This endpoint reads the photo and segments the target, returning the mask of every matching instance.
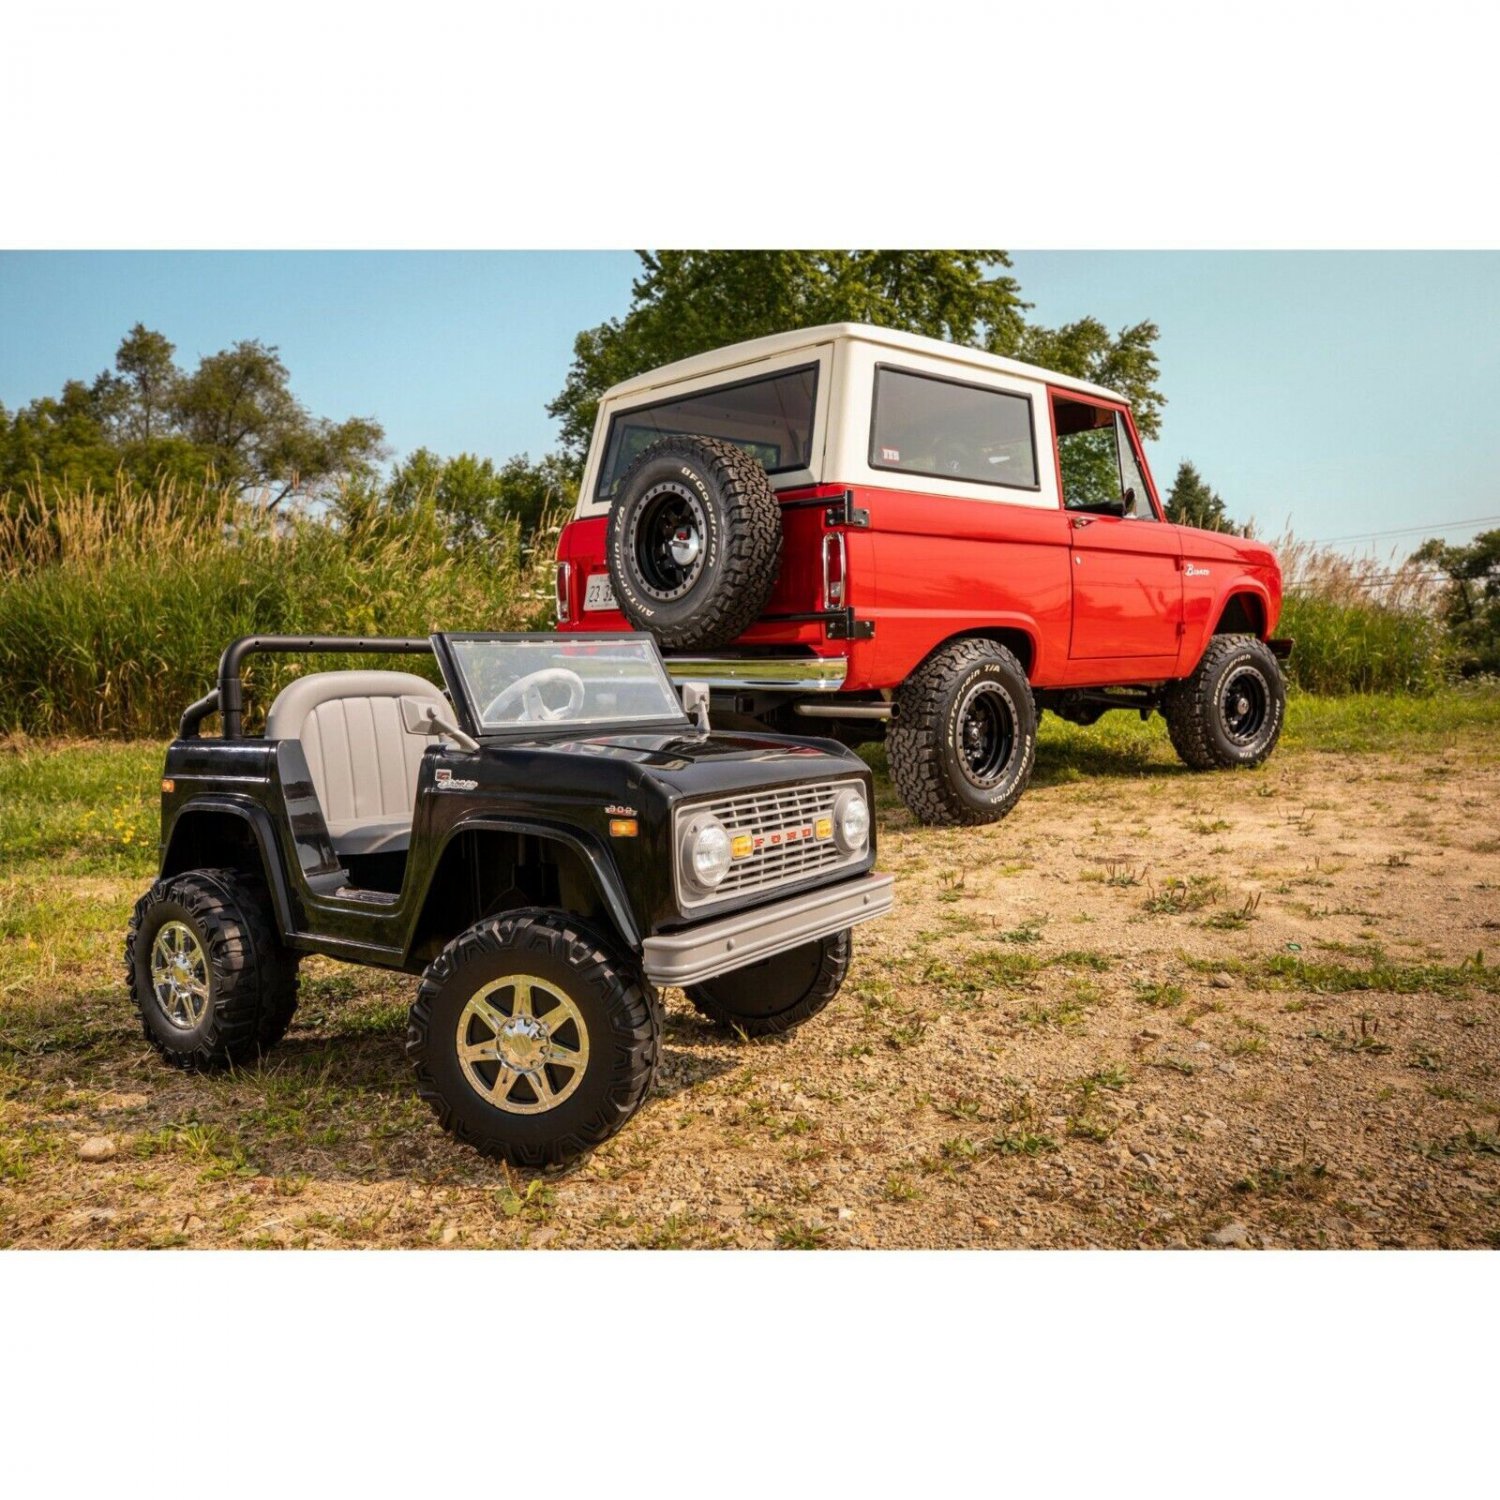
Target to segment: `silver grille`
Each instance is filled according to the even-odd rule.
[[[862,861],[867,850],[851,855],[842,852],[833,838],[817,839],[815,831],[818,818],[831,818],[837,796],[848,787],[863,790],[859,780],[778,788],[688,804],[677,810],[678,848],[682,828],[689,819],[706,812],[715,816],[732,836],[748,835],[757,842],[752,854],[735,859],[721,884],[710,895],[691,895],[681,889],[679,867],[679,894],[682,908],[689,909],[768,887],[789,883]]]

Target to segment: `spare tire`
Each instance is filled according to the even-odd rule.
[[[711,649],[731,643],[759,617],[776,581],[782,542],[780,507],[764,468],[753,458],[728,440],[672,435],[646,448],[623,477],[608,521],[607,550],[609,572],[619,607],[636,628],[651,632],[664,647]]]

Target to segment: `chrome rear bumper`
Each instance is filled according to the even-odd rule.
[[[674,680],[706,681],[711,688],[743,690],[784,691],[802,693],[834,693],[840,690],[847,675],[847,661],[843,656],[772,658],[740,657],[674,657],[664,660],[669,674]]]
[[[690,928],[682,932],[647,938],[643,944],[643,968],[648,979],[655,985],[688,985],[758,961],[887,913],[892,907],[893,876],[870,873],[851,880]]]

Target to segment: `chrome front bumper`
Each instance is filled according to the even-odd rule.
[[[669,675],[675,680],[701,681],[716,689],[779,691],[802,693],[837,693],[847,677],[848,662],[843,656],[772,658],[742,657],[674,657],[664,659]]]
[[[643,968],[648,979],[657,986],[692,984],[758,961],[882,915],[891,910],[893,876],[870,873],[851,880],[690,928],[682,932],[647,938],[643,944]]]

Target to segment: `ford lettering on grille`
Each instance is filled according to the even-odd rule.
[[[833,837],[833,808],[839,793],[849,786],[862,787],[858,781],[790,787],[689,804],[679,810],[679,819],[708,811],[722,823],[731,837],[732,861],[724,880],[710,896],[682,898],[684,909],[701,906],[750,891],[801,880],[859,863],[866,851],[845,855]]]

